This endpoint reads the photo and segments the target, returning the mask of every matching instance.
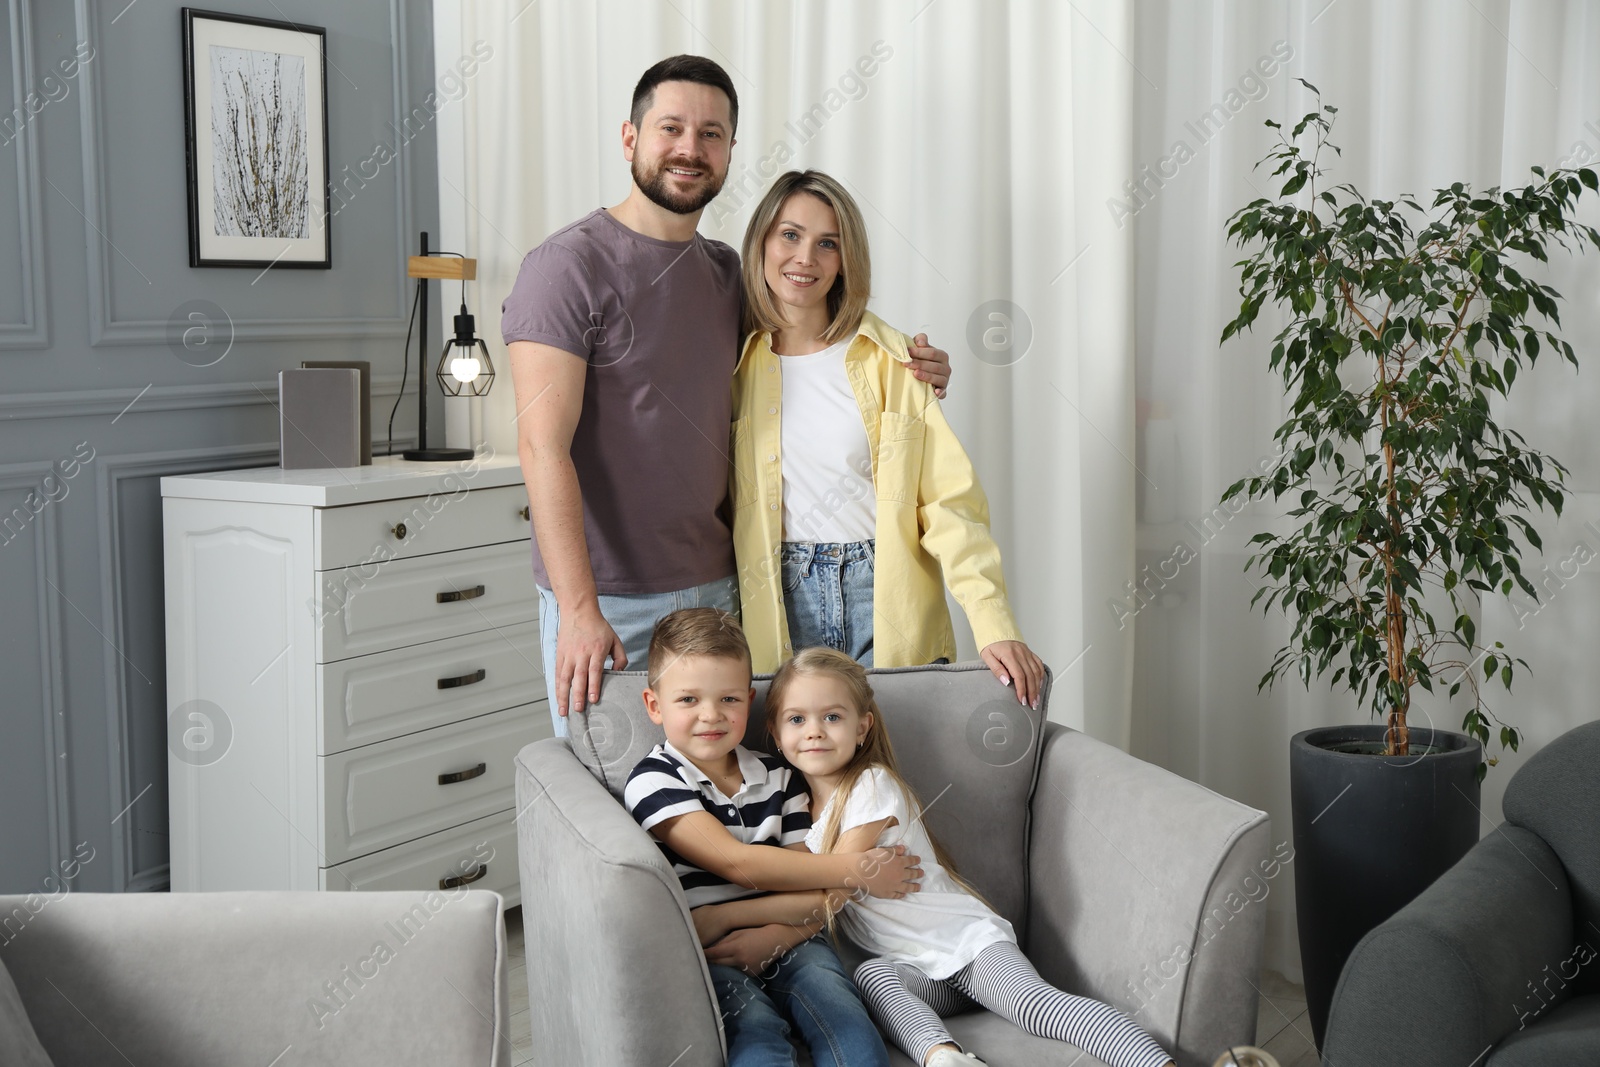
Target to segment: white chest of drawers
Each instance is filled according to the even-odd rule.
[[[501,892],[509,907],[519,903],[512,762],[522,745],[551,733],[540,663],[537,592],[531,574],[526,494],[514,459],[418,464],[383,457],[367,467],[302,472],[269,468],[162,478],[166,612],[171,886],[174,891],[253,889],[449,889],[468,884]]]

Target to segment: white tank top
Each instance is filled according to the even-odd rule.
[[[814,354],[778,357],[782,377],[781,452],[784,515],[783,540],[802,542],[857,542],[874,538],[876,512],[870,447],[861,414],[845,369],[845,355],[853,336]]]

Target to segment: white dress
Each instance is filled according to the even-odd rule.
[[[920,820],[913,821],[910,799],[887,772],[876,766],[861,774],[845,806],[840,825],[841,832],[892,816],[899,821],[879,834],[878,846],[906,845],[909,853],[920,857],[922,871],[921,890],[898,900],[873,897],[850,902],[838,918],[845,934],[869,955],[915,966],[930,978],[942,980],[971,963],[984,948],[999,942],[1017,943],[1012,925],[959,885],[936,860],[931,841]],[[838,798],[837,792],[818,816],[805,840],[812,852],[820,851],[823,829]]]

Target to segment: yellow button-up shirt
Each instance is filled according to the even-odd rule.
[[[875,535],[873,664],[879,667],[920,665],[955,657],[954,637],[944,595],[945,584],[966,614],[979,649],[997,641],[1022,639],[1008,602],[998,547],[990,534],[987,499],[969,459],[946,420],[931,387],[909,371],[909,338],[868,312],[845,356],[846,373],[859,406],[871,451],[876,504]],[[757,673],[771,672],[792,654],[783,600],[780,557],[783,511],[781,436],[782,357],[772,353],[770,334],[758,331],[746,339],[734,377],[730,492],[743,624]]]

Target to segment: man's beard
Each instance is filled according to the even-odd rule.
[[[635,183],[649,200],[661,207],[678,214],[687,215],[700,211],[720,192],[723,182],[711,169],[682,160],[664,160],[653,171],[645,172],[636,156],[632,164],[632,176]],[[670,185],[669,169],[673,166],[699,170],[706,174],[708,183],[697,192],[686,194],[675,193]]]

